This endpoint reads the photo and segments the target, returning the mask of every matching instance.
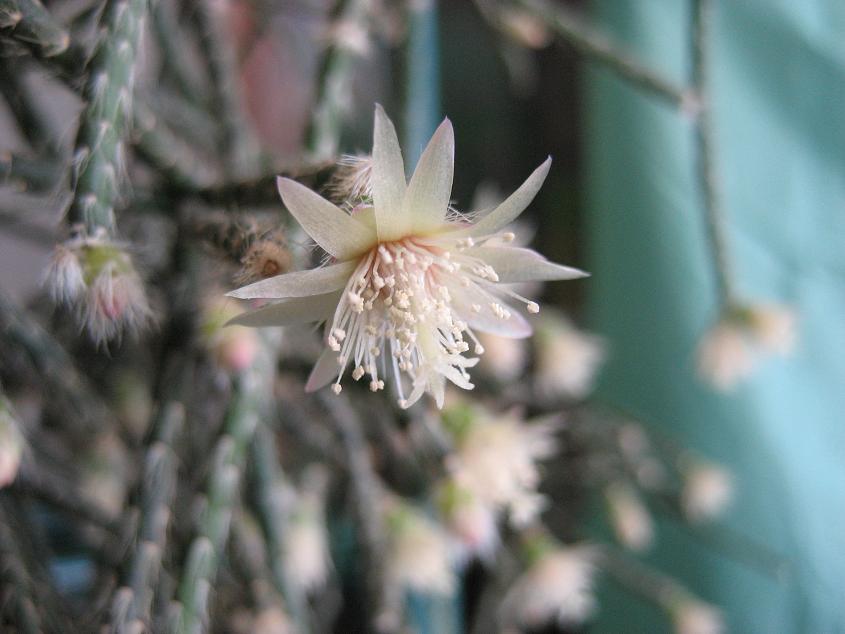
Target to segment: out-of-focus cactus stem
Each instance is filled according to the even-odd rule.
[[[70,45],[70,36],[62,26],[50,13],[39,0],[0,0],[0,28],[7,29],[12,37],[32,47],[45,57],[52,57],[64,53]]]
[[[41,465],[36,465],[27,460],[23,465],[13,488],[27,496],[41,501],[81,520],[115,535],[119,532],[118,518],[89,498],[86,493],[66,478]]]
[[[347,398],[343,395],[320,393],[319,398],[330,414],[339,431],[347,456],[349,473],[356,501],[357,522],[361,532],[363,567],[366,572],[366,598],[371,630],[379,632],[378,622],[392,619],[395,608],[389,601],[395,597],[386,591],[385,571],[382,559],[387,543],[382,518],[382,486],[372,466],[369,447],[365,438],[361,421]]]
[[[196,0],[194,17],[199,34],[203,57],[206,61],[212,85],[213,97],[212,107],[221,123],[221,155],[226,157],[228,170],[232,176],[240,178],[254,174],[257,167],[258,145],[247,119],[241,96],[243,92],[239,84],[239,75],[232,34],[226,32],[224,26],[229,21],[221,13],[228,8],[228,4],[205,0]]]
[[[304,633],[308,631],[307,615],[305,602],[307,598],[296,593],[285,572],[283,539],[289,512],[286,507],[283,493],[284,477],[279,461],[274,435],[268,426],[262,421],[257,428],[255,436],[250,446],[250,454],[254,483],[254,500],[266,542],[267,555],[273,582],[277,590],[284,598],[299,631]]]
[[[180,615],[176,631],[180,634],[199,634],[208,618],[209,593],[214,582],[229,534],[230,525],[246,460],[247,450],[259,423],[260,410],[268,389],[267,378],[260,375],[254,368],[246,371],[236,378],[232,398],[227,411],[224,434],[218,441],[214,451],[205,501],[196,536],[190,546],[184,573],[180,585],[178,595],[181,606]]]
[[[55,129],[55,120],[50,117],[37,98],[32,88],[26,81],[26,74],[11,65],[8,60],[0,59],[0,90],[15,118],[19,128],[31,147],[36,152],[45,152],[52,155],[58,154],[57,139],[59,131]]]
[[[73,171],[74,198],[67,216],[72,233],[92,236],[104,233],[114,236],[114,208],[119,199],[120,181],[124,171],[124,144],[131,116],[135,75],[139,40],[148,7],[148,0],[109,0],[100,23],[101,37],[89,66],[84,92],[86,105],[83,111],[75,149]]]
[[[0,581],[4,588],[4,603],[8,606],[4,611],[9,610],[15,625],[20,630],[21,634],[40,634],[44,629],[40,615],[37,609],[38,601],[34,595],[32,586],[33,582],[28,573],[25,562],[21,558],[20,547],[11,528],[7,522],[7,518],[0,511]]]
[[[207,106],[209,98],[202,81],[202,77],[192,65],[185,43],[187,34],[181,27],[179,17],[176,10],[178,3],[171,0],[157,0],[152,8],[153,25],[158,44],[162,50],[164,69],[172,78],[187,98],[196,106]]]
[[[329,159],[336,156],[339,148],[343,117],[350,105],[350,75],[357,53],[337,42],[329,48],[324,57],[318,77],[316,92],[316,102],[308,136],[307,146],[314,160]],[[366,32],[367,0],[339,0],[335,18],[338,24],[343,24],[352,29],[359,28]]]
[[[185,414],[183,406],[172,400],[163,406],[154,423],[154,438],[146,452],[140,500],[141,514],[137,546],[131,558],[127,586],[118,591],[112,604],[113,626],[118,630],[130,623],[142,624],[152,630],[151,607],[158,580],[170,522],[172,503],[176,487],[176,457],[172,444],[183,427]]]
[[[4,350],[16,348],[22,351],[43,383],[43,389],[63,405],[63,412],[74,428],[85,433],[101,431],[113,417],[107,406],[79,372],[73,361],[63,347],[28,314],[17,308],[4,294],[0,292],[0,345]]]
[[[32,159],[9,153],[0,153],[0,185],[11,185],[20,192],[40,193],[49,190],[55,186],[59,180],[61,171],[57,164],[50,160]]]
[[[253,178],[225,180],[211,186],[202,188],[180,187],[175,182],[171,194],[176,200],[195,197],[209,204],[238,208],[246,208],[255,206],[280,205],[276,177],[283,176],[297,180],[307,185],[327,181],[337,165],[334,159],[304,163],[298,166],[281,166],[262,176]]]
[[[216,168],[215,160],[210,157],[198,155],[197,151],[188,143],[177,135],[161,120],[150,106],[142,101],[136,100],[133,115],[133,124],[132,137],[136,151],[147,162],[177,186],[198,189],[207,188],[219,182],[221,178],[220,170]]]

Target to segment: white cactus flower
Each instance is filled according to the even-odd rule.
[[[446,460],[446,465],[454,481],[478,497],[481,502],[499,510],[507,511],[511,524],[516,527],[522,527],[531,523],[546,507],[546,498],[537,492],[541,477],[540,461],[554,455],[557,450],[557,442],[554,436],[558,426],[556,419],[524,424],[516,415],[504,414],[495,417],[482,415],[472,417],[472,424],[456,438],[456,449]]]
[[[386,574],[388,581],[402,588],[428,594],[446,595],[452,592],[457,582],[454,568],[453,555],[448,535],[439,524],[430,519],[420,511],[407,504],[393,502],[387,512],[388,544],[386,562]]]
[[[796,341],[796,314],[790,307],[773,304],[749,304],[729,307],[715,325],[704,335],[698,350],[699,374],[719,390],[728,391],[752,374],[762,360],[771,355],[788,356],[794,349]]]
[[[614,532],[618,541],[627,548],[637,551],[643,551],[649,548],[654,540],[654,523],[648,510],[634,489],[630,486],[621,482],[617,482],[608,486],[605,493]]]
[[[722,634],[726,629],[723,615],[716,607],[694,598],[685,598],[680,601],[672,608],[671,613],[676,634]]]
[[[556,547],[542,555],[517,579],[502,603],[501,614],[505,623],[512,623],[521,627],[538,628],[553,621],[563,625],[577,624],[586,620],[595,610],[595,600],[593,589],[596,573],[596,550],[586,545]]]
[[[734,491],[733,478],[731,472],[717,464],[696,461],[685,469],[681,494],[681,504],[685,517],[692,522],[700,522],[712,519],[722,514],[732,500]]]
[[[329,262],[318,269],[283,274],[233,291],[230,295],[244,299],[271,299],[282,300],[237,318],[232,322],[255,327],[325,321],[327,349],[315,367],[305,389],[313,391],[334,381],[333,390],[340,393],[342,378],[351,363],[353,380],[368,376],[372,391],[384,389],[384,375],[392,375],[401,407],[408,407],[428,391],[442,407],[446,378],[463,389],[473,389],[468,372],[479,360],[462,354],[472,350],[480,354],[475,331],[520,338],[530,336],[531,328],[523,316],[509,302],[523,302],[529,312],[538,312],[538,305],[514,292],[507,284],[516,282],[573,279],[586,275],[581,271],[551,263],[532,250],[510,246],[490,246],[485,242],[500,235],[533,199],[549,171],[550,159],[544,162],[512,196],[475,222],[450,210],[454,160],[454,136],[451,123],[444,119],[424,152],[408,182],[395,129],[383,110],[376,106],[371,175],[372,200],[347,201],[351,214],[299,184],[281,176],[276,183],[285,205],[307,233],[331,256]],[[401,381],[404,375],[410,382],[408,395]]]
[[[441,486],[438,497],[438,501],[443,523],[453,540],[455,559],[461,566],[477,557],[487,563],[492,563],[500,541],[497,523],[497,513],[495,508],[483,500],[475,493],[452,480],[447,480]]]

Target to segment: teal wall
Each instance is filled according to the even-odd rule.
[[[678,576],[703,598],[725,607],[730,631],[744,633],[845,633],[845,191],[845,3],[840,0],[727,0],[717,3],[713,84],[717,150],[738,290],[745,298],[793,304],[800,316],[800,345],[792,359],[767,362],[751,380],[727,397],[710,390],[695,377],[695,349],[702,332],[716,316],[716,297],[695,178],[691,123],[667,105],[593,66],[587,75],[586,122],[588,237],[592,327],[610,339],[613,353],[599,386],[599,398],[633,411],[697,449],[734,469],[738,487],[736,501],[724,524],[787,558],[789,567],[779,579],[707,547],[676,524],[662,522],[658,544],[649,561]],[[652,66],[680,83],[689,77],[689,3],[678,0],[594,0],[592,17]],[[657,611],[607,584],[598,632],[658,632],[667,627]]]

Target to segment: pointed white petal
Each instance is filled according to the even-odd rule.
[[[454,134],[451,122],[446,118],[435,132],[431,140],[420,158],[407,189],[404,204],[406,212],[410,214],[410,220],[413,231],[417,234],[430,232],[443,226],[451,193],[454,168]]]
[[[548,173],[551,163],[551,156],[537,168],[520,187],[495,209],[471,227],[461,232],[467,235],[478,236],[492,234],[514,221],[525,209],[531,203],[541,187]]]
[[[319,295],[338,290],[344,287],[358,264],[357,260],[349,260],[324,267],[302,271],[287,273],[254,283],[227,293],[228,296],[243,299],[269,298],[273,299],[278,298],[305,297],[315,295]]]
[[[380,105],[376,104],[374,121],[373,158],[373,192],[378,236],[380,241],[389,241],[403,237],[409,227],[407,211],[402,208],[407,187],[404,170],[404,164],[399,143],[394,126]]]
[[[326,252],[339,259],[345,259],[362,253],[372,247],[376,240],[376,236],[372,230],[308,188],[290,179],[277,177],[277,187],[285,205],[302,227]]]
[[[338,362],[338,354],[327,348],[321,355],[312,370],[305,387],[305,392],[313,392],[327,385],[337,378],[341,368]]]
[[[494,268],[501,283],[512,283],[532,281],[545,281],[574,279],[588,277],[589,274],[578,269],[557,264],[549,261],[538,253],[530,249],[515,247],[494,247],[482,246],[466,250],[466,254],[482,259]]]
[[[254,311],[243,313],[230,320],[226,325],[238,325],[254,327],[277,326],[287,326],[323,320],[330,316],[334,311],[340,299],[341,293],[335,292],[329,294],[300,298],[295,298],[264,306]]]

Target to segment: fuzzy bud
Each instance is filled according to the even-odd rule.
[[[135,269],[130,255],[119,246],[101,237],[82,237],[71,239],[56,247],[46,277],[46,284],[54,301],[74,309],[81,323],[93,341],[100,344],[122,336],[126,331],[133,335],[152,320],[152,314],[146,296],[142,280]]]

